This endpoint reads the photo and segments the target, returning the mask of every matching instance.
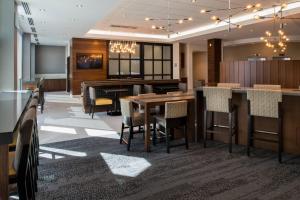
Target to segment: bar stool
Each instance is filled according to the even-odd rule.
[[[155,106],[154,108],[150,108],[150,114],[152,115],[160,113],[160,106]],[[157,93],[147,93],[145,94],[139,94],[138,96],[146,98],[144,97],[146,97],[150,98],[154,96],[155,98],[156,94]],[[140,113],[144,113],[144,109],[140,104],[139,106],[139,111]]]
[[[155,146],[157,133],[156,124],[158,124],[165,128],[165,132],[160,131],[160,133],[164,134],[166,138],[167,149],[167,153],[170,153],[170,148],[180,146],[186,146],[186,149],[188,149],[188,143],[187,122],[187,105],[188,105],[187,101],[178,101],[174,102],[166,102],[165,105],[165,112],[164,116],[160,115],[154,116],[154,129],[153,142]],[[171,145],[170,143],[171,129],[177,128],[181,128],[179,127],[183,127],[184,135],[185,139],[185,143],[181,144]]]
[[[178,86],[179,90],[183,92],[186,92],[187,90],[187,84],[185,83],[179,83]]]
[[[153,93],[153,86],[151,85],[144,85],[144,93]]]
[[[232,153],[232,136],[236,135],[235,136],[235,143],[238,144],[237,129],[238,131],[237,124],[237,108],[233,105],[232,100],[232,89],[229,87],[203,87],[204,101],[204,131],[203,129],[204,137],[204,148],[206,148],[207,133],[211,134],[211,138],[213,141],[213,135],[216,133],[221,133],[223,132],[213,130],[215,127],[224,129],[228,129],[229,154]],[[228,114],[228,126],[214,124],[214,112],[220,113],[224,113]],[[209,113],[211,113],[211,126],[207,128],[208,116]]]
[[[35,199],[35,193],[37,190],[37,181],[36,177],[37,169],[36,163],[34,163],[34,155],[32,139],[34,122],[36,117],[36,109],[31,107],[25,114],[23,121],[21,125],[18,139],[15,152],[9,152],[9,183],[12,184],[17,183],[18,192],[19,196],[19,199]]]
[[[142,93],[142,86],[140,85],[133,85],[133,96],[137,96]]]
[[[106,98],[96,98],[96,91],[94,87],[89,87],[89,95],[91,102],[90,101],[90,106],[89,115],[93,114],[92,115],[92,120],[94,116],[94,111],[96,106],[105,106],[111,108],[112,108],[113,104],[113,103],[112,99]]]
[[[254,84],[253,87],[255,89],[262,89],[277,90],[281,90],[281,85],[273,85],[259,84]]]
[[[282,92],[278,90],[268,90],[256,89],[252,89],[247,91],[248,109],[248,134],[247,151],[247,155],[250,156],[250,148],[253,144],[254,140],[258,140],[267,142],[276,143],[278,144],[278,160],[280,164],[282,161],[283,142],[282,129],[282,121],[283,117],[282,106]],[[262,130],[255,130],[254,125],[254,117],[258,117],[256,116],[260,117],[271,118],[276,119],[278,127],[277,132],[273,132]],[[258,136],[261,135],[269,135],[276,136],[277,140],[270,139],[266,139]]]
[[[127,149],[129,152],[131,144],[131,139],[133,138],[133,134],[136,133],[143,133],[140,128],[142,125],[143,127],[145,122],[144,120],[144,116],[143,114],[138,112],[134,112],[133,106],[131,101],[126,99],[120,99],[120,103],[122,116],[122,124],[120,138],[120,144],[122,144],[123,140],[126,144],[127,142]],[[124,140],[123,136],[124,134],[124,129],[129,129],[129,133],[128,140]],[[139,127],[139,131],[138,132],[134,132],[134,127]]]

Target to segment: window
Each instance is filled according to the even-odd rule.
[[[172,45],[166,44],[158,44],[142,43],[138,43],[135,54],[123,53],[109,53],[109,59],[108,78],[126,78],[130,77],[135,78],[143,78],[146,80],[153,80],[172,79],[173,74],[172,65],[173,60],[172,55]]]

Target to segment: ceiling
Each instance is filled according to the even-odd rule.
[[[117,38],[121,36],[112,36],[116,33],[134,33],[145,34],[140,36],[140,40],[147,40],[153,36],[152,40],[159,40],[156,38],[163,38],[162,40],[167,41],[167,32],[160,30],[152,30],[151,25],[167,25],[162,22],[146,22],[144,17],[157,18],[167,18],[167,17],[180,19],[190,17],[194,20],[172,26],[172,31],[180,33],[203,26],[214,25],[210,20],[211,14],[201,14],[199,10],[203,9],[228,8],[228,0],[197,0],[195,4],[190,0],[106,0],[51,0],[47,1],[35,0],[22,0],[28,3],[31,12],[30,16],[26,15],[20,5],[18,9],[18,18],[22,29],[26,32],[32,32],[28,23],[27,17],[32,17],[34,21],[34,25],[37,31],[38,39],[41,44],[67,44],[71,37],[77,37]],[[199,44],[209,38],[216,37],[224,39],[227,41],[259,37],[263,34],[263,31],[273,27],[272,23],[267,21],[259,23],[253,21],[241,29],[235,29],[230,32],[226,31],[227,27],[217,28],[213,28],[209,33],[205,32],[197,34],[192,34],[174,39],[172,41],[176,40]],[[260,2],[264,8],[268,8],[275,4],[279,4],[280,0],[260,0],[256,1],[246,0],[231,0],[232,7],[244,7],[249,4],[253,4]],[[289,21],[286,27],[291,34],[295,35],[300,35],[300,20]],[[92,35],[87,34],[90,29],[104,31],[106,35]],[[228,16],[228,12],[214,12],[213,14],[224,18]],[[124,26],[128,26],[132,28],[111,27],[111,25]],[[125,36],[121,38],[134,39],[134,37],[129,37]],[[16,0],[19,5],[21,0]],[[293,1],[284,1],[287,2],[295,2]],[[294,12],[289,14],[296,14]]]

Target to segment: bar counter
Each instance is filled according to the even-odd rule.
[[[281,90],[283,95],[282,103],[283,115],[283,140],[284,152],[297,155],[300,155],[300,90],[296,89],[285,89],[285,88]],[[233,89],[233,93],[232,100],[234,105],[237,106],[238,112],[238,144],[243,145],[247,145],[247,120],[248,116],[247,111],[247,97],[246,92],[248,88],[237,88]],[[204,109],[203,100],[203,94],[202,87],[196,89],[196,106],[197,112],[196,117],[197,123],[196,130],[198,134],[197,137],[198,141],[202,140],[203,134],[203,113]],[[262,130],[275,131],[277,127],[275,120],[270,118],[255,117],[254,126]],[[277,151],[277,144],[272,144],[260,141],[254,141],[254,147],[269,149]],[[215,113],[215,122],[221,125],[227,125],[228,122],[226,114],[220,113]],[[227,134],[215,134],[213,139],[227,143],[228,139]]]
[[[31,96],[31,92],[27,91],[21,91],[19,92],[0,92],[0,111],[1,115],[0,126],[0,199],[2,200],[8,199],[8,146],[13,140],[13,133],[17,130],[20,121],[28,103]]]

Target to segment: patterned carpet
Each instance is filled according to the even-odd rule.
[[[45,200],[60,199],[150,199],[156,200],[161,199],[220,199],[224,200],[229,199],[268,199],[273,200],[300,199],[300,158],[286,155],[284,157],[284,164],[277,164],[277,154],[270,151],[256,150],[251,158],[245,157],[245,148],[240,146],[234,146],[233,153],[229,155],[226,145],[219,143],[209,143],[209,148],[205,149],[199,144],[192,144],[188,151],[183,147],[171,148],[171,154],[165,153],[165,145],[161,143],[152,149],[152,153],[145,153],[141,136],[135,136],[131,152],[127,152],[125,145],[120,145],[117,134],[119,123],[117,119],[110,125],[113,129],[84,129],[76,125],[76,134],[63,130],[60,138],[55,134],[52,138],[50,130],[40,130],[42,144],[40,156],[39,177],[37,199]],[[44,116],[39,119],[40,127],[50,122],[53,127],[54,125],[50,119],[57,117],[54,113],[65,111],[76,105],[48,102]],[[102,119],[102,113],[92,123],[100,123]],[[106,118],[107,124],[112,122]],[[80,117],[72,113],[73,117]],[[66,124],[69,128],[71,124]]]

